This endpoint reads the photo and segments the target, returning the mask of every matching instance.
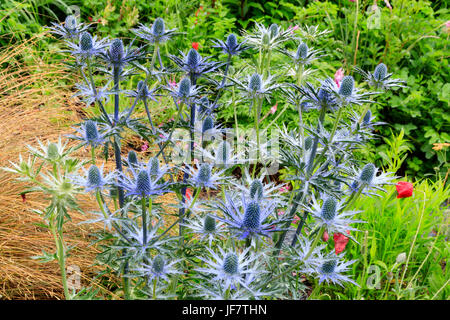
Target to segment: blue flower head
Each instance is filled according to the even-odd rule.
[[[167,188],[168,183],[160,181],[165,173],[165,171],[156,176],[151,176],[149,172],[148,168],[142,168],[138,167],[134,169],[132,166],[130,172],[132,173],[132,177],[129,177],[123,173],[119,173],[119,178],[118,185],[124,188],[127,192],[127,196],[147,197],[153,195],[160,195],[168,191]]]
[[[100,145],[104,142],[104,135],[99,132],[96,122],[92,120],[88,120],[81,124],[80,128],[74,128],[81,136],[69,135],[69,137],[73,139],[82,141],[82,144],[86,146],[96,147]]]
[[[91,58],[91,57],[99,55],[104,53],[105,48],[109,45],[106,41],[106,39],[98,40],[96,36],[92,37],[89,32],[85,31],[80,34],[78,43],[67,41],[67,45],[69,46],[71,54],[83,60]]]
[[[218,207],[225,217],[217,217],[218,219],[226,224],[230,230],[234,232],[239,239],[252,238],[263,236],[269,236],[269,232],[280,231],[275,225],[281,221],[268,221],[269,215],[272,215],[278,203],[272,199],[261,203],[255,200],[251,199],[248,202],[243,194],[241,197],[241,203],[236,203],[228,193],[225,193],[226,201],[219,201]]]
[[[245,41],[241,43],[238,43],[237,38],[235,34],[229,34],[225,42],[221,41],[222,40],[213,41],[214,45],[213,47],[220,48],[225,53],[231,56],[238,55],[249,47],[244,47]]]
[[[52,27],[48,28],[52,31],[51,32],[60,36],[65,39],[71,39],[76,38],[80,35],[79,34],[87,30],[88,27],[83,25],[82,23],[78,23],[77,18],[73,15],[68,15],[65,20],[65,21],[64,25],[60,25],[52,22]]]
[[[349,265],[353,264],[356,260],[345,262],[338,261],[338,257],[329,257],[331,258],[326,258],[319,264],[316,272],[319,276],[319,284],[323,282],[337,284],[343,287],[343,283],[349,282],[357,286],[360,286],[356,282],[349,277],[341,273],[350,270]]]
[[[156,43],[160,44],[167,41],[175,35],[177,35],[176,29],[166,29],[165,23],[162,18],[158,17],[155,20],[151,28],[149,28],[141,24],[140,24],[138,29],[134,29],[131,31],[137,35],[137,36],[150,42],[151,43]]]
[[[204,58],[194,49],[192,47],[186,55],[181,51],[182,58],[172,55],[168,57],[180,68],[188,74],[191,79],[197,79],[201,76],[207,73],[213,72],[219,67],[220,63],[216,62],[210,62],[208,57]]]
[[[103,171],[103,166],[99,168],[95,165],[91,165],[87,171],[84,167],[83,169],[85,174],[82,176],[71,176],[71,180],[72,180],[74,184],[79,185],[85,188],[86,192],[96,191],[100,191],[106,188],[107,186],[112,184],[114,179],[114,174],[112,173],[104,176]]]

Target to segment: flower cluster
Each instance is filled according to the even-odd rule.
[[[99,39],[70,15],[63,26],[54,24],[51,31],[64,39],[82,81],[75,87],[89,108],[98,108],[98,116],[82,123],[71,138],[91,151],[91,160],[69,161],[62,145],[41,146],[41,150],[32,149],[36,156],[54,165],[64,160],[72,170],[56,181],[58,197],[74,207],[67,193],[84,191],[95,197],[100,211],[91,213],[97,217],[87,222],[104,222],[104,229],[98,235],[102,251],[98,258],[104,268],[102,275],[112,272],[119,275],[123,282],[119,292],[126,298],[167,298],[196,297],[210,299],[258,299],[270,297],[287,298],[298,292],[298,280],[291,273],[317,279],[318,284],[357,285],[348,273],[355,260],[346,258],[345,247],[350,240],[356,243],[360,211],[353,207],[359,197],[378,195],[395,177],[355,157],[355,151],[375,136],[372,129],[379,124],[369,108],[377,95],[404,85],[401,80],[395,79],[382,62],[372,73],[357,69],[364,81],[360,82],[341,68],[333,77],[315,78],[316,61],[324,57],[311,44],[328,32],[317,27],[287,28],[274,24],[268,27],[256,22],[253,31],[244,31],[241,37],[231,34],[210,44],[224,53],[216,58],[202,56],[197,43],[190,43],[187,50],[161,58],[161,45],[179,35],[175,29],[168,29],[162,18],[156,18],[150,28],[141,24],[131,31],[145,44],[140,48],[132,41],[126,47],[122,39]],[[223,104],[247,107],[254,122],[251,134],[239,125],[239,116],[235,109],[235,128],[227,128],[216,119],[215,110]],[[297,121],[274,131],[274,122],[288,106],[298,115]],[[168,124],[154,125],[155,107],[161,103],[175,115]],[[398,183],[397,188],[399,198],[411,196],[413,188],[406,183]],[[139,146],[131,150],[132,144],[125,142],[129,132],[138,137]],[[277,53],[288,56],[275,69],[272,59]],[[330,251],[325,242],[332,233],[336,248]],[[270,130],[279,134],[279,140],[262,137]],[[266,126],[264,120],[276,113],[276,118]],[[25,164],[15,169],[29,175]],[[106,104],[110,99],[114,112],[110,115]],[[282,175],[272,169],[278,165],[284,169]],[[133,82],[135,90],[124,90]],[[319,116],[304,117],[311,111]],[[98,159],[100,148],[105,161]],[[68,211],[61,211],[63,221]],[[246,60],[247,53],[256,59]]]

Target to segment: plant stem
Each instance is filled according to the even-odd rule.
[[[61,274],[64,293],[66,300],[70,300],[72,298],[71,297],[68,290],[65,263],[65,254],[63,237],[62,230],[58,230],[57,223],[55,218],[53,218],[51,224],[51,230],[53,234],[56,247],[57,251],[56,254],[57,258],[60,268]]]
[[[316,236],[312,244],[311,245],[310,249],[304,259],[305,260],[307,260],[310,256],[317,245],[319,241],[322,237],[323,233],[326,227],[322,226]]]
[[[144,247],[146,246],[147,242],[147,221],[146,202],[146,198],[143,194],[142,196],[141,203],[142,216],[142,220],[143,238],[143,243]]]
[[[95,151],[95,147],[93,146],[91,146],[91,154],[92,164],[95,165],[96,163]]]

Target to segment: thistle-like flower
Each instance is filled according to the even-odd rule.
[[[98,40],[96,36],[92,37],[90,33],[85,31],[80,34],[78,43],[67,41],[66,42],[69,48],[71,48],[70,53],[76,57],[82,60],[88,59],[94,56],[100,55],[104,52],[105,48],[109,46],[107,39]]]
[[[126,49],[121,39],[115,39],[110,42],[109,49],[99,54],[99,57],[106,62],[109,66],[119,68],[121,71],[125,66],[134,61],[145,57],[145,52],[141,49],[143,48],[131,49],[132,42]]]
[[[204,74],[212,72],[216,70],[222,63],[216,62],[209,62],[210,57],[203,57],[199,54],[197,50],[191,48],[186,55],[180,51],[182,58],[176,57],[178,56],[170,55],[169,57],[178,67],[184,71],[189,75],[191,79],[197,79]]]
[[[147,197],[153,195],[160,195],[168,191],[167,187],[168,183],[160,181],[164,173],[152,177],[146,169],[140,168],[135,169],[131,168],[132,177],[128,177],[126,174],[119,172],[119,176],[118,185],[123,188],[127,191],[127,196]]]
[[[220,48],[225,53],[231,56],[238,55],[242,52],[248,49],[248,47],[244,46],[244,45],[246,41],[242,41],[244,42],[238,43],[237,38],[235,34],[230,34],[229,36],[228,34],[226,41],[224,42],[220,40],[213,41],[214,45],[213,47]]]
[[[321,206],[313,195],[311,205],[305,208],[305,210],[309,211],[316,220],[316,224],[321,227],[325,227],[328,233],[346,233],[347,230],[352,231],[357,231],[359,230],[349,225],[356,223],[361,223],[365,221],[350,219],[355,215],[361,211],[343,211],[345,206],[344,201],[339,201],[332,196],[325,198]]]
[[[52,22],[52,27],[48,28],[52,31],[51,32],[60,36],[65,39],[68,39],[77,38],[79,34],[87,30],[89,28],[83,24],[78,22],[75,16],[71,15],[68,15],[65,20],[64,25],[62,25]]]
[[[275,90],[281,87],[281,84],[274,83],[273,81],[275,77],[270,75],[265,79],[257,73],[253,73],[247,77],[246,81],[242,82],[236,79],[229,79],[236,84],[239,89],[243,91],[243,96],[249,99],[260,98],[266,98],[270,103],[270,97]],[[250,109],[253,108],[251,104]]]
[[[350,186],[350,192],[356,192],[362,189],[361,193],[365,194],[379,196],[378,194],[373,191],[377,190],[385,192],[387,191],[382,187],[387,184],[393,184],[393,182],[396,178],[395,176],[391,176],[391,173],[382,172],[377,176],[378,169],[372,163],[368,163],[359,171],[353,169],[353,173],[355,177],[353,182]]]
[[[188,183],[195,187],[208,188],[216,189],[219,184],[224,180],[224,170],[220,170],[213,173],[213,166],[208,163],[201,163],[197,169],[189,165],[188,165],[182,170],[188,173],[189,177]]]
[[[259,255],[249,252],[250,247],[241,252],[225,251],[220,247],[218,247],[220,253],[216,253],[209,248],[206,248],[213,259],[208,259],[201,257],[198,258],[207,264],[207,268],[197,268],[196,271],[208,274],[214,276],[213,281],[218,281],[226,289],[230,288],[234,286],[236,288],[241,286],[248,289],[249,285],[255,278],[257,276],[265,272],[265,271],[261,269],[258,263]]]
[[[260,236],[264,236],[268,237],[271,232],[280,231],[277,225],[281,220],[277,220],[269,221],[269,216],[274,215],[274,211],[278,203],[273,200],[261,203],[258,201],[250,198],[249,200],[242,194],[240,203],[237,203],[226,191],[225,194],[226,201],[219,200],[218,209],[223,213],[224,217],[218,217],[219,220],[224,222],[228,227],[239,239],[252,238],[256,238]]]
[[[298,46],[296,51],[295,52],[291,52],[284,50],[281,52],[283,53],[292,59],[295,64],[297,65],[299,64],[305,66],[310,65],[313,61],[318,59],[324,55],[319,55],[321,51],[308,47],[308,46],[305,42],[301,42]]]
[[[81,176],[77,175],[71,176],[71,179],[74,184],[84,187],[86,192],[90,192],[94,191],[94,192],[103,190],[109,185],[113,185],[115,176],[113,172],[105,176],[103,173],[103,164],[100,168],[93,164],[87,171],[83,166],[84,175]]]
[[[110,91],[108,88],[109,86],[109,82],[103,87],[97,87],[94,89],[91,84],[87,85],[83,83],[78,83],[74,85],[79,91],[72,96],[81,96],[87,107],[92,104],[96,102],[107,103],[110,95],[114,94],[114,91]]]
[[[349,282],[357,286],[360,286],[348,276],[341,274],[349,270],[350,270],[349,265],[353,264],[357,260],[353,260],[345,262],[340,260],[341,256],[336,257],[328,257],[324,258],[322,262],[316,267],[316,272],[319,276],[319,284],[323,282],[337,284],[343,287],[343,283]]]
[[[139,37],[148,41],[153,44],[156,43],[160,44],[165,42],[175,35],[181,34],[176,32],[176,29],[166,29],[165,22],[161,17],[157,17],[154,22],[150,28],[140,24],[139,25],[138,29],[134,29],[131,31]]]
[[[155,97],[155,89],[151,90],[149,90],[148,86],[144,80],[140,80],[137,85],[136,90],[132,90],[127,92],[128,96],[131,97],[136,98],[140,100],[146,101],[146,100],[150,99],[154,101],[157,101]]]
[[[225,236],[225,231],[223,227],[223,223],[216,221],[216,219],[209,214],[207,214],[203,217],[195,217],[190,219],[187,223],[183,225],[190,229],[192,233],[200,235],[200,239],[203,241],[207,240],[211,248],[212,241],[220,238]]]
[[[267,200],[276,199],[279,204],[282,204],[279,194],[279,189],[284,185],[276,185],[272,182],[268,183],[263,183],[264,175],[257,177],[252,177],[247,169],[245,170],[240,183],[232,182],[234,186],[242,192],[251,199],[263,202]]]
[[[369,92],[361,93],[360,94],[361,90],[355,86],[354,80],[352,76],[345,76],[342,81],[339,87],[337,85],[331,78],[327,78],[324,82],[323,88],[329,93],[333,96],[339,106],[343,107],[347,105],[352,104],[360,105],[364,103],[369,103],[374,102],[368,98],[378,93],[379,92]]]
[[[80,128],[74,128],[81,136],[71,135],[68,136],[69,138],[82,141],[82,145],[85,145],[86,147],[90,146],[94,148],[100,145],[105,141],[104,136],[105,135],[98,131],[98,127],[96,122],[92,120],[88,120],[81,124]]]
[[[138,159],[137,154],[134,150],[130,150],[128,153],[126,161],[126,164],[130,167],[136,167],[140,164],[139,163]]]
[[[289,246],[289,247],[282,250],[287,250],[286,255],[286,259],[294,259],[293,263],[302,262],[302,266],[300,267],[299,272],[307,274],[313,274],[316,270],[318,264],[319,266],[323,258],[322,252],[326,246],[325,244],[316,246],[311,250],[314,240],[303,237],[298,237],[298,246],[293,247]]]
[[[174,265],[181,261],[180,259],[171,261],[167,261],[163,255],[159,254],[154,257],[149,263],[142,263],[142,267],[136,269],[136,272],[143,276],[147,276],[149,281],[156,279],[157,281],[160,280],[168,281],[170,275],[178,274],[182,273],[176,269]]]
[[[174,87],[171,86],[166,88],[174,98],[178,100],[182,100],[185,104],[189,104],[194,100],[195,100],[198,94],[198,87],[192,84],[189,78],[185,77]]]
[[[267,28],[263,25],[256,22],[254,31],[250,33],[244,30],[244,37],[247,43],[252,46],[258,49],[267,50],[271,50],[275,49],[285,42],[293,38],[293,36],[290,29],[284,30],[277,25],[273,24]]]
[[[392,79],[393,73],[388,73],[387,66],[383,63],[379,63],[381,64],[377,65],[373,73],[365,71],[355,66],[355,70],[362,75],[364,79],[371,87],[375,87],[377,89],[385,90],[389,90],[395,88],[401,88],[405,87],[405,81],[398,79]]]

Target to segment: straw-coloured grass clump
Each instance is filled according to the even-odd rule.
[[[37,54],[32,55],[28,50],[39,36],[20,44],[6,48],[0,55],[0,120],[0,136],[0,167],[10,166],[8,161],[16,162],[20,153],[26,157],[26,144],[35,145],[37,137],[43,141],[49,140],[56,141],[59,136],[72,131],[69,125],[78,122],[75,101],[69,98],[73,95],[68,88],[61,85],[58,80],[67,77],[62,64],[45,64]],[[48,202],[38,194],[28,193],[25,200],[19,195],[27,185],[15,181],[13,174],[0,170],[0,299],[33,299],[62,298],[62,293],[59,268],[56,262],[42,264],[29,257],[42,254],[42,250],[54,252],[54,241],[51,233],[35,224],[41,223],[41,218],[30,210],[44,208]],[[81,286],[89,285],[89,275],[96,269],[91,266],[98,251],[90,245],[89,233],[94,226],[78,225],[79,222],[86,219],[81,213],[71,212],[73,220],[65,226],[66,236],[68,245],[76,247],[68,259],[68,265],[80,267],[81,274]],[[91,203],[88,198],[80,199],[83,209],[89,210]],[[25,54],[34,61],[25,64],[22,59]]]

